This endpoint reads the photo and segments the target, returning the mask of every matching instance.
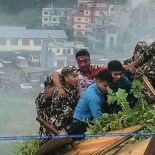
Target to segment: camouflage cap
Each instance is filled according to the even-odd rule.
[[[142,41],[140,43],[139,41],[135,47],[135,48],[134,52],[138,54],[140,54],[144,53],[144,51],[148,49],[148,46],[146,42]]]
[[[50,85],[54,84],[54,82],[51,76],[48,76],[46,80],[45,79],[44,84],[48,85],[49,83],[49,85],[52,84]]]
[[[61,72],[61,74],[63,77],[66,76],[72,75],[78,72],[78,68],[72,65],[71,65],[64,67]]]
[[[155,50],[155,42],[152,42],[150,46],[149,45],[149,50]]]

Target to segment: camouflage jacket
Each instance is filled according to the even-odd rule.
[[[53,125],[57,130],[68,129],[69,129],[70,125],[72,121],[73,115],[74,110],[78,101],[78,92],[76,88],[72,89],[67,86],[67,85],[63,83],[64,90],[66,91],[66,97],[67,98],[63,99],[59,97],[59,92],[57,87],[55,87],[52,98],[51,111],[51,125]]]
[[[43,92],[41,92],[35,100],[36,107],[37,115],[44,119],[45,121],[49,122],[50,118],[51,104],[52,99],[50,100],[46,100],[45,97],[45,93]]]
[[[138,70],[135,76],[135,78],[139,79],[137,78],[140,78],[141,81],[140,75],[141,77],[142,72],[141,74],[141,70],[149,79],[149,80],[154,87],[155,87],[155,43],[152,43],[152,45],[150,45],[149,49],[142,53],[140,53],[140,56],[142,60],[142,63],[138,66],[139,72]]]

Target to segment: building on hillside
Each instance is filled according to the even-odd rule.
[[[100,24],[90,23],[88,27],[88,32],[87,36],[89,44],[89,48],[90,52],[95,53],[103,53],[104,49],[108,49],[108,48],[117,46],[118,29],[117,25],[115,24]]]
[[[102,53],[103,55],[103,51],[110,48],[111,47],[117,46],[117,39],[118,31],[118,27],[115,22],[115,20],[112,13],[108,11],[108,13],[98,17],[94,17],[94,20],[92,22],[88,24],[88,28],[87,37],[89,45],[89,49],[92,53],[96,53],[97,54]],[[110,6],[108,6],[111,8],[114,8]],[[110,11],[112,10],[110,9],[109,9]]]
[[[66,8],[55,8],[52,7],[48,8],[42,8],[42,26],[45,27],[59,26],[62,22],[65,22],[67,25],[68,13],[68,9]]]
[[[28,52],[32,51],[33,52],[37,51],[41,51],[42,41],[44,39],[50,38],[57,41],[62,41],[67,40],[68,37],[67,36],[64,30],[41,30],[31,29],[27,29],[24,27],[0,27],[0,52],[7,53],[10,51],[11,52],[15,52],[20,51],[18,52],[24,51],[28,51]]]
[[[54,67],[59,68],[61,68],[67,65],[75,65],[76,63],[75,56],[75,52],[79,50],[79,49],[83,49],[87,47],[84,46],[84,43],[73,41],[75,42],[65,41],[59,41],[49,40],[45,40],[43,41],[42,52],[42,67],[46,67],[50,69]]]
[[[95,17],[100,17],[104,15],[114,14],[114,6],[110,5],[106,2],[98,2],[90,0],[85,0],[87,1],[81,0],[79,0],[77,6],[73,6],[75,7],[70,11],[69,18],[69,22],[72,29],[73,29],[74,35],[79,36],[87,36],[88,28],[88,24],[93,22]]]

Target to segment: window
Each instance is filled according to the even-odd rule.
[[[88,21],[88,18],[85,18],[85,21]]]
[[[48,24],[43,24],[44,27],[48,27]]]
[[[87,30],[87,25],[85,27]]]
[[[71,54],[71,49],[68,49],[68,54]]]
[[[53,18],[53,21],[57,21],[57,18]]]
[[[25,46],[29,46],[29,39],[22,39],[22,45]]]
[[[48,18],[44,18],[44,21],[48,21]]]
[[[57,53],[60,53],[60,49],[57,49]]]
[[[66,49],[63,49],[63,52],[61,53],[66,54]]]
[[[46,11],[44,11],[44,15],[48,15],[48,12]]]
[[[18,45],[18,39],[12,39],[10,40],[11,44],[11,45],[16,46]]]
[[[56,13],[59,15],[63,15],[63,13],[59,11]]]
[[[84,11],[86,12],[84,13],[88,15],[88,11]]]
[[[0,39],[0,45],[6,45],[6,39]]]
[[[77,25],[77,28],[81,28],[81,25]]]
[[[34,45],[37,46],[41,46],[41,39],[34,39]]]
[[[77,18],[77,21],[81,21],[81,18]]]

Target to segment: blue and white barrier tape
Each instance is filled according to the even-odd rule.
[[[151,136],[155,135],[155,132],[123,132],[121,133],[113,133],[97,134],[85,134],[69,135],[59,135],[43,136],[10,136],[0,137],[0,141],[4,141],[19,140],[25,140],[40,139],[54,139],[58,138],[56,139],[61,138],[86,138],[90,137],[88,138],[93,137],[107,137],[122,136]]]

